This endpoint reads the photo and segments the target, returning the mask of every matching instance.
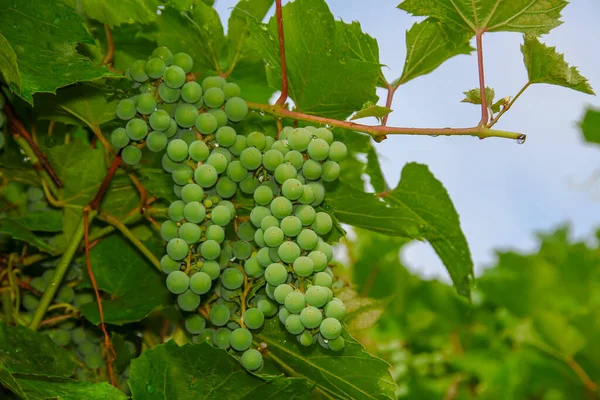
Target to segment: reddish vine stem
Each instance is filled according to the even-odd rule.
[[[386,103],[385,107],[389,109],[391,108],[392,103],[394,95],[399,85],[395,85],[393,86],[390,84],[386,82],[388,92],[387,94]],[[388,120],[389,114],[387,114],[383,117],[381,126],[386,126]]]
[[[478,70],[480,90],[481,104],[481,114],[482,114],[479,126],[485,126],[489,121],[489,114],[486,96],[485,89],[485,84],[483,54],[483,48],[482,41],[483,31],[477,31],[476,34],[477,58],[478,62]]]
[[[113,58],[115,49],[114,47],[114,43],[112,35],[112,33],[108,24],[104,24],[105,33],[107,44],[107,50],[105,56],[102,61],[103,66],[111,63]]]
[[[282,4],[282,0],[275,0],[276,6],[276,16],[278,32],[279,40],[279,46],[281,69],[281,77],[282,83],[280,96],[276,102],[276,104],[283,105],[286,101],[288,97],[288,82],[286,62],[283,25]]]
[[[25,127],[17,117],[16,117],[8,103],[5,103],[4,109],[13,129],[14,134],[23,138],[27,142],[38,159],[42,167],[48,174],[54,183],[58,188],[62,188],[63,184],[56,173],[50,165],[41,151]]]

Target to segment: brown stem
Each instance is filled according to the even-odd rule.
[[[68,314],[66,315],[62,315],[46,319],[46,320],[41,321],[40,326],[41,327],[55,324],[71,318],[76,318],[76,316],[72,314]]]
[[[107,50],[105,56],[102,61],[103,66],[111,63],[113,58],[115,49],[114,46],[114,42],[112,37],[112,33],[108,24],[104,24],[105,33],[107,44]]]
[[[388,93],[387,92],[386,104],[386,108],[390,109],[392,104],[394,94],[399,86],[399,84],[393,86],[390,84],[386,82]],[[383,117],[381,126],[386,126],[388,120],[389,114],[387,114]]]
[[[344,121],[291,111],[280,105],[271,105],[248,102],[249,108],[255,110],[264,112],[275,116],[313,122],[320,124],[333,126],[361,132],[368,133],[377,141],[384,140],[387,134],[424,135],[436,136],[438,135],[451,136],[473,136],[483,139],[490,137],[498,137],[516,140],[522,140],[527,136],[520,133],[489,129],[484,126],[478,126],[466,128],[421,128],[391,127],[379,125],[373,126],[360,124],[349,121]]]
[[[586,372],[572,357],[565,357],[566,362],[579,378],[586,388],[587,392],[594,393],[598,390],[598,385],[590,379],[589,375]]]
[[[279,47],[281,67],[281,77],[282,83],[280,96],[276,102],[276,104],[283,105],[286,101],[288,97],[288,82],[286,62],[284,39],[283,19],[282,12],[282,0],[275,0],[276,6],[276,16],[278,32],[279,42]]]
[[[477,56],[480,91],[481,103],[481,112],[482,114],[479,126],[483,126],[487,124],[489,120],[489,114],[486,96],[485,89],[484,65],[483,58],[483,50],[482,39],[483,31],[477,31],[476,34]]]
[[[98,191],[95,196],[89,204],[90,210],[98,210],[100,203],[109,187],[112,180],[118,168],[121,161],[121,156],[117,155],[113,161]]]

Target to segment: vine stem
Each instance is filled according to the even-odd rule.
[[[479,126],[485,126],[489,121],[489,114],[485,90],[485,78],[483,56],[483,46],[482,41],[483,31],[477,31],[475,37],[476,35],[476,42],[478,67],[479,83],[480,87],[481,107],[481,114],[482,114]]]
[[[107,44],[107,50],[105,56],[102,61],[102,65],[105,65],[110,64],[113,58],[115,49],[113,40],[112,33],[108,24],[104,24],[105,33]]]
[[[281,105],[285,104],[288,97],[288,82],[286,60],[285,51],[284,32],[283,25],[282,4],[282,0],[275,0],[276,6],[276,16],[278,32],[279,44],[280,59],[281,67],[281,81],[282,81],[280,97],[277,99],[276,104]]]
[[[399,80],[397,84],[393,85],[385,81],[385,83],[387,87],[388,92],[387,95],[385,108],[391,109],[391,107],[393,100],[394,95],[400,84]],[[383,117],[381,126],[386,126],[389,116],[389,114],[387,114]]]
[[[519,91],[514,97],[491,121],[488,125],[488,129],[494,126],[502,116],[505,113],[510,109],[515,102],[525,91],[531,84],[531,82],[527,82]]]
[[[377,142],[385,139],[386,135],[391,134],[442,136],[474,136],[483,139],[491,137],[495,137],[511,139],[520,141],[525,139],[526,135],[521,133],[489,129],[484,126],[479,126],[464,128],[421,128],[399,127],[391,127],[380,125],[365,125],[352,122],[328,118],[292,111],[278,104],[272,105],[247,102],[250,109],[262,112],[279,117],[312,122],[367,133],[371,135]]]

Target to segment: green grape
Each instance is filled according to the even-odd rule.
[[[303,185],[303,192],[302,196],[298,199],[299,202],[304,205],[308,205],[313,203],[315,199],[315,195],[313,190],[311,186],[307,185]]]
[[[293,132],[294,128],[289,126],[285,126],[287,127],[283,127],[278,136],[278,137],[280,140],[284,140],[288,138],[291,133]]]
[[[264,276],[266,280],[269,284],[273,286],[277,286],[283,284],[287,280],[288,274],[286,267],[284,265],[277,263],[271,263],[265,270]]]
[[[215,154],[220,154],[226,157],[228,163],[232,162],[233,158],[232,154],[231,153],[227,148],[221,147],[215,147],[212,152]]]
[[[98,347],[93,343],[89,341],[81,342],[78,346],[78,350],[81,355],[97,354],[99,351]]]
[[[214,152],[212,152],[206,161],[206,163],[213,166],[216,170],[218,174],[224,173],[226,169],[228,164],[227,158],[222,154]]]
[[[320,333],[325,339],[332,340],[337,339],[341,334],[342,328],[341,324],[337,319],[331,318],[325,318],[320,325]]]
[[[313,344],[313,338],[312,334],[308,331],[305,330],[304,332],[297,336],[299,342],[304,346],[309,346]]]
[[[242,222],[238,227],[237,231],[237,235],[241,240],[248,241],[248,242],[253,240],[255,232],[256,231],[252,224],[248,222]]]
[[[206,327],[206,321],[202,316],[198,315],[194,315],[189,317],[185,320],[185,326],[186,330],[192,334],[200,334]]]
[[[307,179],[312,180],[316,180],[320,178],[322,173],[322,165],[318,162],[315,161],[311,159],[308,159],[304,164],[302,169],[302,173]]]
[[[192,343],[196,344],[207,343],[211,343],[213,340],[214,335],[215,331],[209,328],[205,328],[199,335],[192,337]]]
[[[310,305],[316,307],[323,307],[328,301],[328,292],[325,287],[315,286],[311,286],[306,290],[305,294],[306,302]]]
[[[170,220],[165,220],[161,226],[160,233],[163,240],[168,241],[177,237],[177,233],[178,227],[176,223],[174,221]]]
[[[225,176],[220,178],[216,185],[216,190],[218,195],[222,198],[230,198],[234,196],[237,190],[237,184],[227,177]]]
[[[307,226],[311,225],[314,221],[316,217],[316,213],[313,207],[309,205],[300,205],[295,209],[294,215],[299,218],[303,226]]]
[[[332,219],[330,215],[324,212],[318,212],[315,217],[315,219],[312,225],[312,229],[318,234],[322,236],[330,232],[332,228],[333,224]]]
[[[246,369],[250,371],[254,371],[258,369],[262,366],[263,362],[262,354],[258,350],[254,349],[248,349],[242,354],[241,361],[242,366]]]
[[[114,147],[119,148],[123,148],[128,145],[130,140],[125,129],[126,128],[119,127],[114,130],[111,135],[111,143]]]
[[[311,142],[312,136],[311,132],[305,128],[297,128],[290,133],[287,138],[289,147],[293,150],[297,151],[302,152],[306,151],[310,142]]]
[[[264,241],[264,233],[262,229],[259,229],[255,231],[254,238],[255,243],[260,247],[266,247],[266,243]]]
[[[193,61],[191,57],[187,53],[179,52],[181,53],[176,53],[172,58],[172,64],[175,65],[179,66],[186,74],[190,72],[191,72],[193,65]]]
[[[225,206],[229,210],[232,217],[236,214],[236,209],[234,205],[229,201],[225,200],[221,200],[218,204],[219,205]]]
[[[289,311],[283,306],[282,305],[279,309],[278,313],[278,317],[281,323],[284,324],[289,316],[291,315]]]
[[[206,236],[208,240],[213,240],[217,242],[218,243],[222,243],[224,240],[225,236],[225,232],[223,228],[221,226],[212,224],[208,227],[206,231]]]
[[[246,194],[253,194],[254,190],[258,187],[259,183],[257,179],[254,177],[250,175],[248,175],[241,183],[240,181],[239,187],[242,192]]]
[[[202,97],[202,90],[201,86],[197,83],[192,81],[193,82],[188,82],[183,85],[181,89],[181,98],[192,107],[193,107],[197,114],[198,109],[194,104],[198,102]]]
[[[150,132],[146,139],[146,146],[150,151],[155,152],[159,152],[165,149],[167,145],[167,137],[161,132]]]
[[[293,206],[291,202],[287,198],[283,197],[277,197],[270,203],[270,208],[272,215],[280,219],[282,219],[287,216],[291,215],[293,211]]]
[[[324,163],[322,167],[322,172],[321,176],[324,182],[332,182],[338,179],[340,174],[340,167],[338,163],[334,161],[329,160]]]
[[[225,105],[224,110],[229,120],[233,122],[239,122],[243,120],[248,113],[248,106],[245,100],[239,97],[233,97],[228,99]]]
[[[134,101],[130,99],[124,99],[119,102],[116,108],[115,114],[119,119],[124,120],[129,120],[134,117],[137,111],[136,106]]]
[[[292,334],[297,335],[303,332],[305,328],[304,327],[301,321],[301,319],[299,315],[295,314],[290,314],[287,318],[285,322],[285,326],[287,331]]]
[[[146,82],[142,84],[141,85],[139,88],[140,93],[144,94],[145,93],[149,93],[153,95],[157,94],[156,93],[156,87],[154,86],[149,82]]]
[[[153,50],[151,57],[156,58],[158,58],[164,61],[165,65],[169,66],[170,65],[172,64],[173,60],[173,56],[171,52],[167,47],[163,46],[161,46]]]
[[[149,78],[145,71],[146,61],[142,60],[135,60],[131,65],[129,69],[130,73],[132,79],[137,82],[142,83],[148,80]]]
[[[274,299],[280,304],[284,304],[286,298],[288,294],[294,291],[294,289],[291,285],[287,284],[282,284],[277,286],[274,292]]]
[[[287,145],[287,141],[281,140],[277,140],[271,147],[271,149],[276,150],[280,152],[285,156],[290,150],[289,146]]]
[[[333,135],[331,131],[329,129],[325,128],[318,128],[314,133],[314,137],[324,140],[330,146],[333,142]]]
[[[276,140],[274,137],[270,136],[266,136],[266,142],[265,146],[263,150],[265,152],[271,149]]]
[[[194,174],[194,178],[197,184],[204,188],[212,187],[216,182],[218,178],[218,174],[215,168],[211,165],[207,164],[204,164],[199,166],[196,170]]]
[[[179,198],[181,198],[181,191],[183,186],[182,186],[175,184],[173,186],[173,191],[175,195]]]
[[[185,160],[188,156],[188,146],[186,142],[181,139],[173,139],[168,143],[167,148],[167,154],[170,159],[176,162],[180,162]]]
[[[265,148],[266,142],[265,136],[262,132],[254,131],[256,132],[251,132],[247,137],[247,146],[250,147],[255,147],[259,150],[263,150],[264,146]]]
[[[345,346],[345,342],[344,337],[340,336],[335,339],[331,340],[328,341],[329,348],[334,351],[341,351]]]
[[[208,88],[214,87],[223,88],[227,81],[223,78],[218,76],[209,76],[204,79],[202,83],[202,87],[205,92]]]
[[[243,351],[247,350],[250,346],[252,342],[252,336],[251,332],[247,329],[243,328],[237,328],[231,332],[230,339],[230,344],[233,349],[237,351]]]
[[[237,135],[234,129],[228,126],[222,126],[217,130],[216,135],[216,139],[220,146],[228,147],[233,145],[236,141]]]
[[[272,301],[273,300],[263,298],[258,301],[256,305],[259,310],[264,314],[264,316],[269,318],[275,316],[277,313],[277,304]]]
[[[141,140],[145,138],[148,132],[148,126],[144,120],[138,118],[134,118],[128,122],[126,126],[126,130],[127,134],[131,140],[137,141]]]
[[[291,200],[295,200],[299,199],[302,195],[304,191],[304,187],[302,183],[296,179],[292,178],[293,179],[288,179],[283,183],[282,188],[282,193],[287,199]]]
[[[140,149],[135,146],[131,145],[126,146],[121,152],[122,159],[126,164],[130,165],[134,165],[140,162],[140,161],[142,157],[142,153]]]
[[[269,255],[269,249],[267,248],[261,248],[257,253],[257,259],[260,265],[264,267],[266,267],[272,263],[273,262]]]
[[[218,122],[216,118],[212,114],[208,113],[202,113],[196,118],[195,122],[195,126],[198,131],[204,135],[206,135],[214,133],[218,127]]]
[[[266,230],[271,227],[275,227],[279,228],[280,222],[279,224],[279,220],[275,217],[271,215],[267,215],[262,219],[260,228],[261,228],[266,235]]]
[[[206,89],[203,95],[203,101],[208,107],[215,108],[221,107],[223,104],[225,99],[225,95],[222,89],[217,87],[213,87]]]
[[[202,272],[204,272],[213,280],[218,278],[220,274],[220,268],[219,264],[215,261],[211,260],[204,262],[202,268]]]
[[[241,135],[237,135],[235,139],[235,140],[234,144],[229,147],[229,151],[230,150],[232,154],[239,157],[241,154],[243,150],[247,148],[247,140],[245,136]]]
[[[171,117],[169,126],[167,129],[164,133],[167,138],[171,138],[177,134],[178,130],[178,126],[176,121],[172,118]]]
[[[311,204],[312,206],[316,206],[320,205],[323,201],[325,196],[325,189],[323,185],[321,183],[317,182],[311,182],[307,185],[311,187],[313,191],[315,196],[315,200]]]
[[[314,285],[319,286],[331,288],[333,281],[332,282],[332,277],[328,274],[324,272],[318,272],[314,275],[313,279],[313,283]]]
[[[303,155],[299,152],[294,150],[287,153],[286,153],[284,158],[286,162],[291,163],[289,164],[293,165],[296,170],[300,170],[302,167],[305,161]]]
[[[273,199],[273,193],[270,187],[268,186],[259,186],[254,192],[253,197],[256,204],[261,205],[268,205]]]
[[[271,188],[271,190],[275,196],[276,195],[279,194],[279,185],[271,179],[265,179],[261,184],[261,186],[267,186]]]
[[[219,128],[225,126],[228,122],[227,116],[223,110],[219,109],[209,109],[207,112],[215,117],[217,121],[217,127]]]
[[[196,134],[194,130],[192,129],[178,129],[177,133],[176,138],[183,140],[189,147],[195,140],[196,142]]]
[[[213,223],[220,226],[224,226],[228,224],[231,220],[233,216],[230,210],[226,206],[222,205],[217,205],[212,211],[211,215],[211,219]]]
[[[250,329],[259,329],[264,323],[265,315],[257,308],[251,308],[247,310],[243,316],[243,319],[246,326]]]
[[[292,291],[286,295],[284,302],[285,307],[290,313],[297,314],[301,312],[305,308],[306,302],[305,295],[298,291]]]
[[[157,105],[156,100],[153,95],[149,93],[141,94],[137,97],[137,104],[136,106],[137,112],[143,115],[148,115],[152,113],[156,109]]]
[[[225,305],[221,304],[215,304],[211,309],[209,313],[209,318],[211,323],[216,326],[222,326],[226,325],[229,321],[230,315],[230,310]]]
[[[261,227],[261,223],[262,219],[268,215],[272,215],[270,210],[266,207],[261,206],[257,206],[252,209],[252,210],[250,214],[250,220],[254,226],[258,228]]]
[[[172,174],[172,178],[175,183],[179,185],[184,185],[188,183],[192,179],[194,172],[191,167],[185,164],[179,164],[174,167]]]
[[[176,65],[171,65],[165,69],[163,76],[164,82],[168,87],[173,88],[180,88],[185,82],[186,78],[186,74],[182,68]]]
[[[218,258],[221,251],[221,247],[217,241],[213,240],[207,240],[201,244],[200,248],[200,252],[203,257],[208,260],[214,260]]]
[[[223,85],[222,89],[225,95],[225,100],[227,100],[233,97],[239,97],[241,93],[241,89],[240,88],[237,84],[229,82],[224,85]]]
[[[164,273],[168,274],[172,272],[177,271],[180,269],[180,263],[172,259],[167,255],[164,255],[161,259],[160,261],[161,269]]]
[[[85,331],[83,327],[77,327],[71,331],[71,338],[73,342],[77,344],[82,343],[87,340],[86,332]]]
[[[185,272],[179,270],[170,273],[167,277],[166,281],[166,285],[168,289],[171,293],[177,294],[181,294],[185,292],[189,288],[190,280],[188,276]]]
[[[88,369],[97,369],[104,365],[103,357],[99,354],[89,354],[84,356],[84,363]]]
[[[256,257],[253,256],[251,257],[245,261],[244,266],[244,270],[246,274],[247,275],[252,278],[257,278],[263,275],[264,274],[264,270],[262,266],[258,262]]]
[[[39,304],[39,300],[33,295],[28,293],[23,296],[22,300],[22,304],[25,309],[29,311],[34,311],[32,310],[38,309],[37,308]]]
[[[190,290],[189,290],[177,296],[177,303],[180,309],[184,311],[191,312],[196,310],[199,306],[201,301],[201,297]]]
[[[257,149],[253,147],[248,147],[241,152],[240,159],[241,164],[242,163],[243,167],[249,170],[255,170],[261,166],[262,160],[262,156],[261,152]]]
[[[199,185],[192,183],[184,185],[181,191],[181,197],[183,201],[187,203],[196,202],[202,202],[204,195],[204,191]]]
[[[42,277],[36,277],[31,280],[30,285],[35,289],[41,292],[44,292],[47,285],[47,280]]]
[[[176,200],[169,205],[167,213],[169,217],[172,221],[178,222],[184,218],[184,214],[185,204],[184,202],[180,200]]]
[[[53,334],[52,339],[56,345],[63,347],[67,346],[70,342],[71,338],[69,331],[61,330],[56,330]]]
[[[243,241],[237,241],[233,246],[233,256],[239,260],[244,260],[251,256],[252,251],[252,247],[249,242]]]
[[[181,104],[176,108],[175,115],[175,119],[178,125],[185,128],[189,128],[194,126],[196,119],[198,116],[198,111],[193,104]]]
[[[328,158],[329,154],[329,146],[326,141],[322,139],[317,138],[312,140],[308,146],[307,152],[309,156],[313,159],[318,161],[322,161]]]
[[[55,302],[58,303],[70,303],[73,301],[75,294],[74,289],[69,286],[62,286],[58,291],[55,298]]]
[[[334,141],[330,146],[329,155],[329,159],[332,161],[336,162],[340,162],[344,160],[346,158],[347,154],[347,148],[344,143],[338,141]]]
[[[310,276],[314,270],[314,263],[309,257],[301,256],[296,259],[293,263],[293,269],[296,275],[304,277]]]
[[[197,162],[201,162],[205,161],[208,157],[210,153],[208,146],[202,141],[198,140],[194,140],[189,146],[188,152],[190,156],[193,160]]]
[[[265,244],[269,247],[278,247],[282,243],[284,238],[284,234],[282,230],[278,227],[273,226],[268,228],[264,232],[264,240]]]
[[[345,318],[346,314],[346,308],[343,302],[339,299],[335,299],[327,304],[324,309],[326,317],[331,318],[337,319],[337,320],[341,321]]]
[[[227,328],[220,328],[215,331],[213,341],[214,345],[221,349],[228,349],[230,346],[230,335],[231,331]]]
[[[293,263],[294,260],[300,256],[300,249],[296,243],[290,241],[286,241],[280,245],[278,249],[277,254],[280,259],[286,263]]]
[[[161,77],[166,67],[165,63],[162,59],[158,58],[152,58],[147,61],[145,67],[145,71],[148,76],[153,79],[157,79]]]
[[[181,239],[185,240],[188,244],[192,244],[198,242],[201,236],[201,231],[200,227],[196,224],[188,222],[186,222],[179,227],[178,234]]]
[[[177,102],[181,96],[181,92],[179,88],[171,88],[163,82],[158,87],[158,92],[161,99],[166,103],[171,104]]]
[[[298,217],[294,216],[289,216],[284,218],[281,222],[280,226],[285,236],[292,237],[297,236],[301,232],[302,228],[302,222]]]
[[[212,283],[212,279],[207,273],[203,272],[197,272],[191,276],[189,284],[190,289],[195,293],[199,295],[205,294],[211,289]]]
[[[317,307],[310,306],[303,309],[300,314],[301,321],[304,326],[309,329],[313,329],[319,327],[323,319],[321,311]]]
[[[317,246],[319,238],[317,234],[313,230],[307,229],[303,229],[297,237],[296,240],[301,249],[309,251],[314,249]]]
[[[288,163],[284,163],[276,167],[274,174],[276,180],[279,184],[283,184],[287,179],[291,179],[297,177],[297,171],[292,164]]]
[[[263,164],[265,168],[269,171],[274,171],[278,166],[282,164],[284,159],[283,155],[279,151],[271,149],[266,152],[263,156]]]
[[[187,256],[189,250],[188,245],[184,240],[177,238],[170,240],[167,245],[167,255],[174,260],[181,260]]]

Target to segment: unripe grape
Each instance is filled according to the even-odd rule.
[[[222,88],[223,91],[225,95],[225,99],[227,100],[233,97],[239,97],[241,93],[241,89],[240,88],[237,84],[229,82],[225,84]]]
[[[303,175],[308,179],[311,180],[316,180],[320,178],[322,173],[322,165],[318,162],[315,161],[311,159],[308,159],[304,164],[302,170]]]
[[[258,245],[260,247],[266,247],[266,243],[264,241],[264,233],[262,229],[259,229],[255,231],[254,236],[254,240],[257,246]]]
[[[325,255],[328,262],[330,262],[333,258],[333,250],[331,246],[327,243],[323,241],[319,241],[319,242],[316,249],[317,250],[321,252]]]
[[[266,280],[270,285],[277,286],[283,284],[287,280],[288,274],[286,267],[284,265],[277,263],[271,263],[266,269],[264,275]]]
[[[232,331],[230,337],[230,344],[233,349],[237,351],[243,351],[247,350],[250,346],[252,341],[252,335],[250,331],[244,328],[239,328]]]
[[[274,292],[274,298],[278,303],[283,304],[285,303],[285,300],[288,294],[294,291],[294,288],[288,284],[282,284],[277,286]]]
[[[304,327],[301,321],[301,319],[299,315],[295,314],[290,314],[287,318],[285,322],[285,326],[289,333],[296,335],[297,335],[303,332],[305,328]]]
[[[194,202],[202,202],[204,194],[204,190],[198,185],[193,183],[191,183],[184,186],[181,191],[181,197],[183,201],[187,203]]]
[[[266,152],[263,156],[263,164],[265,168],[269,171],[274,171],[279,165],[283,163],[284,157],[281,152],[271,149]]]
[[[198,334],[202,332],[206,327],[206,321],[202,316],[198,315],[194,315],[190,317],[189,317],[185,320],[185,324],[186,330],[192,334]]]
[[[230,290],[235,290],[241,287],[244,281],[244,277],[243,273],[239,270],[235,268],[226,268],[221,275],[221,282],[224,287]]]
[[[278,249],[277,254],[285,263],[293,263],[294,260],[300,256],[300,250],[299,246],[295,243],[290,241],[286,241],[280,245]]]
[[[166,281],[166,285],[168,289],[171,293],[177,294],[181,294],[188,290],[189,286],[189,278],[185,272],[179,271],[175,271],[170,273],[167,277]]]
[[[185,128],[189,128],[194,126],[196,119],[198,116],[198,111],[193,104],[181,104],[176,108],[175,115],[175,119],[178,125]]]
[[[200,252],[203,257],[208,260],[213,260],[219,257],[221,250],[219,243],[213,240],[207,240],[201,244],[200,248]]]
[[[338,141],[334,141],[330,146],[329,155],[329,159],[332,161],[336,162],[340,162],[344,160],[346,158],[347,154],[347,148],[344,143]]]
[[[313,190],[311,186],[307,185],[303,185],[303,191],[302,195],[298,200],[301,204],[308,205],[313,203],[315,199],[314,191]]]
[[[295,168],[289,163],[285,163],[279,165],[275,170],[274,175],[276,180],[279,184],[283,184],[287,179],[291,179],[297,177],[297,172]]]
[[[216,189],[217,193],[220,197],[225,199],[230,198],[234,196],[237,190],[237,184],[230,179],[226,176],[222,176],[219,180],[216,185]]]
[[[310,276],[314,270],[314,263],[309,257],[301,256],[296,259],[293,263],[293,269],[296,275],[304,277]]]
[[[217,130],[216,135],[216,139],[219,145],[226,147],[232,146],[236,142],[237,135],[234,129],[228,126],[222,126]]]
[[[247,275],[252,278],[256,278],[260,277],[264,274],[264,270],[263,268],[259,263],[256,257],[253,256],[246,260],[244,264],[244,270],[246,274]]]
[[[124,99],[119,102],[116,108],[115,112],[118,118],[122,120],[129,120],[134,117],[137,111],[136,106],[134,101],[130,99]]]
[[[215,87],[211,87],[204,91],[203,98],[204,102],[208,107],[215,108],[221,107],[225,99],[225,95],[222,89]]]
[[[137,112],[144,115],[148,115],[152,113],[156,109],[157,105],[156,100],[152,94],[148,93],[143,93],[145,94],[140,94],[137,98],[137,102],[136,106]]]
[[[189,146],[188,151],[190,156],[194,161],[198,162],[202,162],[206,160],[210,155],[210,151],[207,145],[202,141],[198,140],[194,140]]]
[[[167,154],[170,159],[176,162],[180,162],[186,159],[188,155],[188,146],[186,142],[180,139],[174,139],[169,142],[167,146]]]
[[[301,152],[306,151],[310,142],[312,138],[310,131],[304,128],[297,128],[289,134],[287,138],[289,146],[292,150],[295,150]]]
[[[262,160],[262,156],[261,152],[257,149],[253,147],[248,147],[242,151],[240,157],[240,161],[244,167],[249,170],[254,170],[261,166]]]
[[[252,247],[249,242],[243,241],[237,241],[233,246],[233,256],[239,260],[246,260],[252,253]]]
[[[221,205],[217,205],[212,211],[211,215],[211,219],[213,223],[220,226],[224,226],[228,224],[231,220],[233,216],[230,211],[226,206]]]
[[[322,166],[322,172],[321,176],[324,182],[332,182],[338,179],[340,174],[340,167],[338,163],[330,160],[325,162]]]
[[[177,102],[181,96],[181,92],[179,88],[172,88],[168,86],[163,82],[158,87],[158,92],[160,97],[165,103],[170,104]]]
[[[166,68],[166,64],[162,59],[158,58],[152,58],[147,61],[145,68],[145,71],[149,78],[156,79],[160,78]]]
[[[263,362],[262,354],[258,350],[254,349],[248,349],[242,354],[241,361],[243,367],[248,370],[253,371],[257,370],[262,366]]]
[[[181,198],[181,191],[183,187],[184,186],[180,185],[174,184],[173,187],[173,193],[179,198]]]
[[[246,179],[248,175],[248,172],[243,166],[239,160],[235,160],[228,164],[226,172],[228,177],[233,181],[237,183],[240,183]]]
[[[151,57],[160,59],[164,61],[165,65],[171,65],[173,60],[173,56],[171,52],[168,48],[164,46],[160,46],[153,50]]]
[[[186,222],[179,227],[178,233],[179,237],[185,241],[189,244],[193,244],[199,241],[201,234],[201,230],[199,226],[193,223]]]
[[[320,333],[325,339],[332,340],[336,339],[340,336],[342,329],[341,323],[337,319],[331,318],[325,318],[320,325]]]
[[[250,147],[255,147],[259,150],[263,150],[264,146],[266,145],[266,141],[265,136],[262,132],[254,131],[256,132],[251,132],[247,137],[247,146]]]
[[[301,312],[305,308],[306,302],[305,295],[297,291],[289,292],[285,298],[284,304],[287,310],[291,313],[297,314]]]
[[[317,182],[311,182],[307,184],[312,188],[315,196],[315,199],[311,205],[316,207],[322,203],[324,199],[325,194],[325,190],[323,185],[321,183]]]
[[[329,154],[329,146],[327,142],[322,139],[316,138],[311,141],[308,146],[307,152],[309,156],[313,159],[317,161],[322,161],[328,158]]]
[[[302,167],[305,161],[303,156],[300,152],[293,150],[295,151],[290,151],[286,153],[284,158],[286,162],[287,162],[293,165],[296,170],[301,170]]]
[[[293,206],[291,202],[286,198],[281,196],[274,198],[270,205],[271,214],[280,219],[282,219],[292,214],[293,210]]]
[[[319,286],[310,286],[306,291],[305,295],[307,303],[312,306],[317,307],[323,307],[327,303],[328,299],[328,294],[327,289]]]
[[[212,187],[216,182],[218,178],[218,174],[215,168],[211,165],[207,164],[203,164],[198,167],[194,173],[194,178],[197,184],[204,188]]]
[[[224,110],[227,115],[228,119],[233,122],[240,122],[245,118],[248,113],[248,106],[245,100],[239,97],[232,97],[227,100]]]
[[[331,340],[329,340],[328,344],[330,349],[334,351],[341,351],[345,346],[345,342],[344,337],[340,336],[335,339]]]
[[[273,226],[268,228],[264,231],[263,237],[265,244],[269,247],[277,247],[283,242],[284,236],[283,231],[278,227]]]
[[[284,307],[286,306],[282,306],[279,308],[278,317],[279,319],[282,324],[284,324],[291,313]]]
[[[287,141],[282,140],[278,140],[271,146],[271,150],[272,149],[279,151],[285,156],[290,150],[289,146],[287,145]]]
[[[332,283],[332,278],[327,273],[323,272],[318,272],[314,275],[313,280],[313,284],[317,286],[326,287],[331,288],[333,281]]]
[[[216,326],[222,326],[226,325],[229,321],[230,315],[230,310],[225,305],[221,304],[215,304],[211,309],[209,313],[209,318],[211,323]]]
[[[180,269],[180,263],[172,259],[167,255],[164,255],[161,259],[160,261],[161,269],[164,273],[168,274],[172,272],[177,271]]]
[[[198,131],[204,135],[206,135],[214,133],[218,127],[218,122],[216,118],[212,114],[208,113],[204,113],[199,115],[198,115],[195,121],[195,126]]]
[[[150,132],[146,139],[146,146],[150,151],[155,152],[159,152],[165,149],[167,145],[167,137],[161,132],[152,131],[154,132]]]
[[[228,121],[227,116],[225,112],[219,108],[215,108],[217,109],[210,109],[206,112],[214,116],[217,121],[217,127],[219,128],[224,126],[227,125]]]
[[[239,157],[241,154],[243,150],[247,148],[247,140],[245,136],[241,135],[237,135],[234,144],[229,147],[229,149],[234,155]]]
[[[271,215],[267,215],[262,219],[260,228],[265,232],[268,228],[275,227],[279,228],[280,222],[279,224],[279,220],[275,217]]]
[[[272,215],[270,209],[262,206],[257,206],[252,209],[252,210],[250,214],[250,220],[254,226],[258,228],[261,227],[261,222],[264,217],[268,215]]]
[[[129,121],[126,126],[126,130],[127,134],[131,140],[137,141],[141,140],[145,138],[148,132],[148,126],[144,120],[138,118],[134,118]]]
[[[126,147],[129,144],[130,140],[127,134],[127,132],[125,128],[119,127],[114,130],[111,135],[111,144],[118,149]]]
[[[316,213],[313,207],[308,205],[301,205],[295,209],[295,216],[299,218],[303,226],[307,226],[311,225],[314,221],[316,217]]]
[[[181,310],[189,312],[195,311],[199,307],[201,300],[200,296],[194,293],[190,290],[188,290],[177,297],[177,303]]]
[[[310,306],[303,309],[300,314],[301,321],[304,326],[309,329],[313,329],[319,327],[323,319],[321,311],[317,307]]]
[[[301,232],[302,228],[302,222],[298,217],[294,216],[287,216],[281,221],[280,226],[285,236],[292,237],[297,236]]]
[[[299,342],[304,346],[309,346],[313,344],[313,339],[314,339],[310,331],[305,330],[304,332],[297,336]]]
[[[137,82],[142,83],[148,80],[149,78],[145,71],[146,61],[142,60],[135,60],[131,65],[129,69],[130,71],[131,77],[133,80]]]
[[[164,83],[171,88],[180,88],[185,82],[186,78],[186,74],[182,68],[176,65],[171,65],[165,69],[163,75]]]
[[[330,146],[333,142],[333,135],[331,131],[329,129],[325,128],[319,128],[314,132],[314,136],[325,141]]]
[[[264,267],[266,267],[272,263],[273,262],[269,255],[269,249],[267,248],[261,248],[257,253],[257,259],[260,265]]]
[[[293,179],[288,179],[283,183],[282,188],[282,193],[287,199],[292,200],[296,200],[300,198],[304,192],[304,188],[302,183],[296,179],[292,178]]]
[[[84,363],[87,368],[92,369],[97,369],[104,365],[104,361],[101,355],[99,354],[89,354],[84,356]]]
[[[170,219],[176,222],[180,221],[184,218],[184,214],[185,204],[184,202],[180,200],[175,200],[177,201],[172,202],[169,207],[167,213]]]
[[[244,322],[246,326],[250,329],[259,329],[264,323],[265,315],[257,308],[251,308],[245,311],[243,318]]]
[[[223,228],[221,226],[212,224],[214,225],[209,225],[206,231],[206,236],[208,240],[213,240],[217,242],[218,243],[222,243],[225,237],[225,232]]]
[[[193,66],[193,62],[192,57],[187,54],[182,52],[180,53],[176,53],[172,58],[172,64],[175,65],[179,66],[186,74],[190,72],[191,71]]]
[[[179,164],[174,167],[172,174],[172,178],[175,183],[179,185],[184,185],[188,183],[192,179],[194,172],[191,167],[185,164]]]
[[[128,146],[124,148],[121,152],[122,159],[126,164],[130,165],[134,165],[140,162],[141,158],[142,158],[142,154],[140,149],[132,145],[128,145]]]
[[[209,76],[204,79],[202,83],[202,89],[205,91],[212,87],[214,87],[223,88],[226,83],[225,79],[219,76]]]

